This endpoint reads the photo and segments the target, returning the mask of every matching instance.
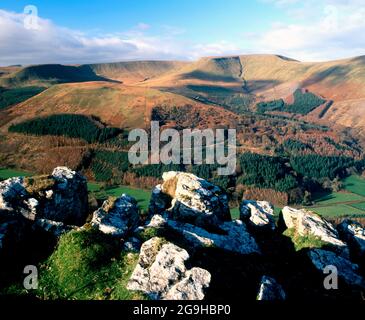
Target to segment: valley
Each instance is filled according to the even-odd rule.
[[[361,175],[365,169],[362,102],[365,97],[365,89],[362,84],[365,77],[364,57],[317,63],[304,63],[278,55],[241,55],[243,56],[209,57],[190,62],[168,61],[137,61],[69,66],[61,65],[46,65],[9,68],[0,75],[1,97],[6,101],[0,112],[0,166],[17,168],[31,172],[46,173],[56,166],[63,165],[82,171],[90,181],[96,181],[110,188],[126,185],[139,189],[148,189],[156,184],[164,171],[175,170],[193,172],[227,189],[232,207],[236,207],[242,197],[269,200],[279,207],[289,204],[298,205],[314,205],[320,213],[340,215],[346,212],[359,215],[362,211],[362,201],[355,196],[338,193],[339,182],[352,175]],[[216,166],[169,166],[157,165],[131,166],[126,159],[126,153],[132,144],[127,141],[129,131],[136,128],[149,130],[151,121],[159,121],[161,129],[172,128],[181,131],[188,128],[237,129],[238,166],[232,177],[218,177]],[[317,194],[332,194],[337,200],[318,197]],[[332,211],[333,202],[340,207],[337,214]],[[260,167],[252,166],[251,161],[265,164]]]

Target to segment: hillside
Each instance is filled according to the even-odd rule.
[[[206,124],[213,125],[222,124],[222,117],[227,123],[235,116],[226,111],[216,107],[210,107],[181,96],[171,93],[140,87],[127,86],[122,84],[106,82],[88,82],[86,83],[61,84],[52,87],[40,94],[12,108],[7,111],[7,116],[18,122],[38,116],[43,116],[62,113],[92,115],[99,117],[102,121],[109,125],[127,129],[148,127],[151,116],[152,109],[157,106],[165,106],[169,107],[189,105],[203,113],[212,114],[206,120]]]
[[[188,62],[172,61],[132,61],[128,62],[107,63],[101,64],[95,64],[87,65],[98,75],[110,79],[123,82],[125,84],[135,84],[146,81],[152,78],[159,77],[171,72],[178,70],[188,64]]]
[[[245,55],[241,56],[205,58],[187,65],[179,70],[145,82],[139,85],[158,88],[162,90],[174,92],[208,103],[216,103],[240,112],[247,110],[252,110],[257,102],[275,100],[280,98],[291,102],[293,93],[298,89],[305,89],[328,101],[334,101],[333,105],[319,116],[319,111],[309,118],[313,122],[344,127],[355,128],[357,134],[365,135],[364,105],[365,93],[365,58],[361,57],[320,63],[305,63],[279,56],[271,55]]]
[[[105,81],[106,79],[96,75],[90,67],[86,66],[68,66],[55,64],[53,65],[38,65],[25,67],[18,70],[18,67],[8,74],[0,78],[0,86],[9,87],[39,86],[48,86],[61,83],[96,81]]]

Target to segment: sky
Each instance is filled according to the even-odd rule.
[[[0,65],[56,63],[73,64],[123,61],[124,60],[195,60],[201,57],[243,54],[278,54],[303,61],[323,61],[351,57],[365,54],[365,1],[361,0],[172,0],[62,0],[0,0]]]

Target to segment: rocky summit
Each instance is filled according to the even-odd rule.
[[[141,214],[137,200],[125,194],[119,197],[111,197],[99,203],[99,208],[89,208],[86,179],[82,175],[64,167],[58,167],[51,174],[27,178],[11,178],[0,183],[0,255],[4,262],[0,275],[16,271],[29,264],[29,259],[40,268],[40,288],[33,296],[39,299],[88,299],[218,300],[223,299],[267,300],[328,299],[360,299],[364,288],[364,227],[356,221],[344,220],[336,226],[311,211],[288,207],[283,208],[279,216],[274,213],[273,206],[267,201],[243,200],[240,206],[240,219],[231,220],[227,196],[222,189],[190,173],[178,172],[164,172],[163,183],[153,188],[148,212]],[[339,284],[338,290],[328,291],[324,286],[327,267],[335,271]],[[0,278],[0,294],[7,294],[6,285],[14,288],[17,284]]]

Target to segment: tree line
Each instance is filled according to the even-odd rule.
[[[46,117],[39,117],[16,124],[11,125],[9,128],[9,132],[13,132],[36,135],[40,136],[45,135],[66,136],[72,138],[79,138],[91,143],[102,143],[116,136],[122,132],[121,129],[110,127],[105,127],[94,119],[83,115],[67,114],[60,114],[58,115],[53,115]]]

